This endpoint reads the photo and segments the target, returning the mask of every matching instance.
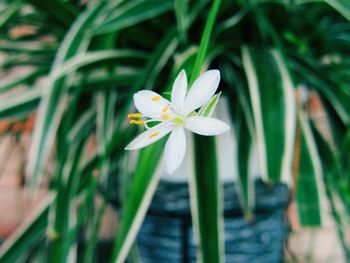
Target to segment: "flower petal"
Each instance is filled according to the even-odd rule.
[[[157,141],[165,136],[172,131],[175,127],[173,123],[169,122],[164,122],[160,124],[151,128],[144,132],[139,135],[133,140],[125,147],[125,150],[135,150],[140,149],[149,145]]]
[[[186,96],[183,108],[183,113],[186,115],[197,109],[208,102],[212,97],[215,93],[218,87],[220,80],[220,74],[219,70],[209,70],[202,74],[194,83]]]
[[[185,128],[186,128],[191,131],[198,134],[208,136],[218,135],[225,132],[229,130],[230,128],[226,123],[215,118],[206,117],[200,116],[192,116],[194,117],[190,117],[186,118],[185,123]]]
[[[186,148],[186,138],[185,133],[183,127],[178,127],[173,130],[166,144],[164,153],[165,155],[165,163],[166,171],[170,174],[171,174],[176,170],[178,169],[183,160],[185,154]]]
[[[172,105],[175,110],[180,113],[182,112],[183,107],[187,91],[187,87],[188,85],[186,73],[183,69],[181,71],[176,78],[172,87],[171,100]]]
[[[169,102],[157,93],[149,90],[142,90],[136,93],[135,93],[133,97],[135,106],[140,113],[144,116],[146,117],[160,119],[163,114],[169,114],[171,109],[170,108]]]

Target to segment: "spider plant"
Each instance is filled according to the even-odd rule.
[[[24,121],[35,113],[36,117],[26,168],[26,182],[33,193],[44,180],[48,182],[48,194],[33,214],[0,248],[0,262],[15,262],[32,259],[48,259],[52,262],[73,262],[77,260],[77,242],[83,236],[87,241],[83,254],[83,262],[93,262],[101,218],[110,199],[116,178],[131,178],[120,191],[124,196],[120,213],[120,224],[116,233],[111,262],[125,262],[160,179],[162,165],[159,161],[165,141],[164,139],[140,151],[135,166],[128,165],[129,154],[123,150],[138,131],[136,126],[126,125],[125,121],[132,104],[132,95],[140,89],[150,89],[166,95],[179,71],[185,69],[192,84],[202,71],[212,68],[219,69],[222,77],[220,88],[228,102],[233,125],[231,132],[237,141],[237,159],[238,183],[242,208],[248,220],[254,218],[254,202],[253,179],[249,166],[253,146],[257,144],[261,177],[271,184],[281,181],[287,182],[296,189],[295,195],[301,224],[305,226],[319,226],[322,222],[320,199],[326,197],[332,206],[344,252],[350,258],[349,250],[344,239],[343,226],[349,223],[350,178],[348,157],[350,109],[349,73],[350,29],[350,3],[346,0],[242,0],[238,1],[220,0],[126,0],[122,1],[2,0],[0,4],[0,49],[2,56],[0,63],[0,118],[12,121]],[[220,185],[215,139],[194,136],[194,171],[190,176],[193,221],[198,242],[198,261],[203,262],[224,262]],[[313,91],[322,102],[331,136],[326,136],[311,117],[305,103],[295,95],[302,85],[304,92]],[[103,197],[102,207],[95,207],[95,196]],[[18,74],[18,68],[26,69],[26,74]]]

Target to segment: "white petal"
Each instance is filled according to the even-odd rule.
[[[191,131],[198,134],[208,136],[218,135],[227,131],[231,128],[224,122],[214,118],[199,116],[192,116],[194,117],[190,117],[186,118],[185,123],[185,128],[186,128]]]
[[[166,171],[170,174],[171,174],[176,170],[177,170],[181,163],[184,157],[186,149],[186,138],[184,130],[182,127],[177,127],[179,128],[174,129],[169,138],[166,144],[164,153],[165,155],[165,159]]]
[[[144,116],[151,118],[153,118],[160,119],[163,114],[169,113],[168,111],[170,111],[170,107],[168,101],[166,100],[161,96],[155,92],[148,90],[142,90],[136,93],[135,93],[133,97],[135,106],[140,113]],[[167,111],[163,111],[166,109],[167,109]]]
[[[183,69],[181,71],[176,78],[172,87],[171,100],[172,105],[175,110],[180,113],[182,112],[183,106],[185,99],[187,91],[187,87],[188,85],[186,73]]]
[[[135,150],[140,149],[149,145],[157,141],[165,136],[172,131],[175,127],[173,123],[168,122],[164,122],[144,132],[139,135],[133,140],[125,147],[125,150]]]
[[[193,84],[186,97],[184,104],[183,110],[183,114],[187,115],[205,104],[210,100],[215,93],[218,87],[220,80],[220,74],[219,70],[209,70],[202,74]]]

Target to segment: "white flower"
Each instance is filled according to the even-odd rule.
[[[214,95],[218,87],[220,79],[220,72],[217,70],[209,70],[202,74],[194,83],[187,94],[188,83],[186,74],[183,69],[178,75],[173,84],[170,102],[155,92],[147,90],[143,90],[136,93],[133,98],[136,109],[141,113],[129,114],[128,117],[145,117],[150,118],[146,121],[140,120],[131,120],[130,123],[139,124],[144,124],[148,130],[136,137],[125,149],[128,150],[136,150],[147,146],[157,141],[168,134],[171,133],[165,146],[165,163],[166,171],[171,174],[179,167],[184,157],[186,149],[186,143],[185,128],[197,134],[208,136],[218,135],[229,130],[229,126],[225,123],[217,119],[198,115],[195,111],[196,110],[209,102]],[[147,124],[151,122],[159,122],[156,126],[150,128]]]

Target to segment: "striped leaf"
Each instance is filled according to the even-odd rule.
[[[22,118],[27,116],[36,109],[40,101],[43,92],[41,88],[36,88],[29,90],[23,91],[17,94],[11,94],[4,96],[0,99],[0,118]]]
[[[49,88],[47,86],[47,92],[43,96],[40,105],[30,149],[27,167],[27,174],[31,176],[31,183],[32,187],[35,187],[39,176],[42,174],[51,149],[64,108],[64,104],[67,94],[67,90],[64,84],[64,78],[56,78],[57,71],[59,72],[62,65],[65,61],[83,51],[83,47],[87,48],[86,41],[82,36],[87,27],[98,12],[101,6],[96,6],[87,10],[80,15],[70,29],[61,45],[51,68]]]
[[[350,20],[350,2],[347,0],[322,0],[327,3],[335,9],[341,14],[348,20]]]
[[[93,64],[102,63],[106,62],[126,58],[130,60],[135,60],[133,59],[144,61],[147,57],[144,53],[139,51],[133,50],[112,50],[108,51],[100,51],[88,52],[75,56],[63,63],[60,67],[55,73],[54,77],[57,79],[62,77],[83,67],[88,66]]]
[[[237,167],[239,179],[238,182],[239,186],[240,200],[244,213],[247,219],[250,220],[253,218],[254,202],[254,186],[250,169],[251,153],[252,143],[252,138],[251,133],[244,115],[239,109],[235,115],[233,115],[235,127],[237,143]]]
[[[159,164],[159,156],[161,156],[166,141],[163,138],[162,140],[142,150],[140,153],[134,174],[133,180],[131,184],[124,208],[121,215],[121,224],[120,224],[114,249],[112,255],[112,262],[120,263],[124,262],[135,239],[143,220],[158,184],[161,173],[161,167]]]
[[[6,25],[8,21],[10,21],[13,16],[20,10],[23,0],[15,0],[17,1],[12,1],[12,3],[0,9],[0,29]]]
[[[160,174],[158,157],[161,156],[165,143],[164,139],[140,151],[133,179],[123,209],[121,217],[121,221],[113,249],[111,262],[122,263],[124,262],[135,239],[138,231],[141,225],[159,181]],[[178,41],[174,35],[175,31],[171,30],[168,35],[159,45],[153,55],[150,59],[134,89],[137,90],[144,86],[148,81],[158,74],[166,62],[177,47]],[[122,117],[127,115],[122,111]],[[127,111],[130,108],[126,107]]]
[[[313,135],[316,142],[319,154],[322,164],[324,174],[323,179],[326,194],[334,219],[336,223],[336,227],[339,240],[343,248],[344,253],[348,263],[350,260],[350,248],[348,243],[346,239],[346,233],[347,229],[346,225],[349,221],[350,209],[349,204],[349,200],[343,200],[342,199],[344,206],[340,206],[338,201],[340,196],[341,200],[343,195],[339,193],[338,185],[339,181],[338,179],[341,173],[339,168],[339,164],[337,161],[335,153],[328,141],[324,137],[316,127],[312,127]]]
[[[237,158],[237,163],[238,181],[236,185],[238,190],[240,203],[246,218],[250,221],[253,217],[254,205],[255,198],[254,193],[254,186],[253,175],[251,172],[250,168],[253,139],[252,133],[253,129],[252,112],[248,97],[247,90],[243,85],[243,81],[237,74],[234,68],[230,63],[226,63],[223,67],[223,79],[229,84],[231,89],[237,89],[238,96],[229,96],[229,107],[231,119],[235,133]]]
[[[323,96],[325,100],[329,102],[329,107],[333,108],[335,112],[339,117],[344,124],[350,123],[350,97],[344,85],[335,82],[330,79],[326,71],[324,71],[320,68],[302,59],[295,58],[292,65],[293,69],[303,76],[309,85],[317,90]]]
[[[46,71],[42,69],[38,69],[40,70],[34,70],[28,73],[18,77],[3,81],[0,84],[0,93],[2,93],[12,89],[13,88],[19,85],[27,85],[31,83],[37,78],[46,73]]]
[[[308,118],[305,112],[304,113],[301,109],[298,115],[301,130],[300,139],[300,163],[298,176],[296,182],[296,196],[298,212],[301,224],[305,226],[318,226],[322,223],[321,216],[321,212],[320,195],[325,193],[321,189],[323,173],[321,161],[318,155],[317,147],[314,139]]]
[[[263,178],[273,182],[281,180],[289,180],[291,172],[291,167],[295,129],[295,101],[292,81],[281,55],[276,51],[258,51],[244,46],[242,50],[242,57],[245,73],[247,78],[254,120],[254,127],[258,148],[261,173]]]
[[[39,204],[37,209],[33,213],[15,232],[11,237],[6,240],[4,244],[2,244],[0,251],[0,262],[7,263],[19,262],[19,259],[31,250],[36,243],[44,237],[48,221],[49,208],[55,199],[55,195],[51,193]]]
[[[143,21],[160,15],[170,10],[173,6],[172,1],[154,0],[141,0],[136,1],[131,1],[117,9],[117,11],[106,18],[104,22],[92,30],[92,34],[100,34],[117,31],[130,26],[134,25]]]

